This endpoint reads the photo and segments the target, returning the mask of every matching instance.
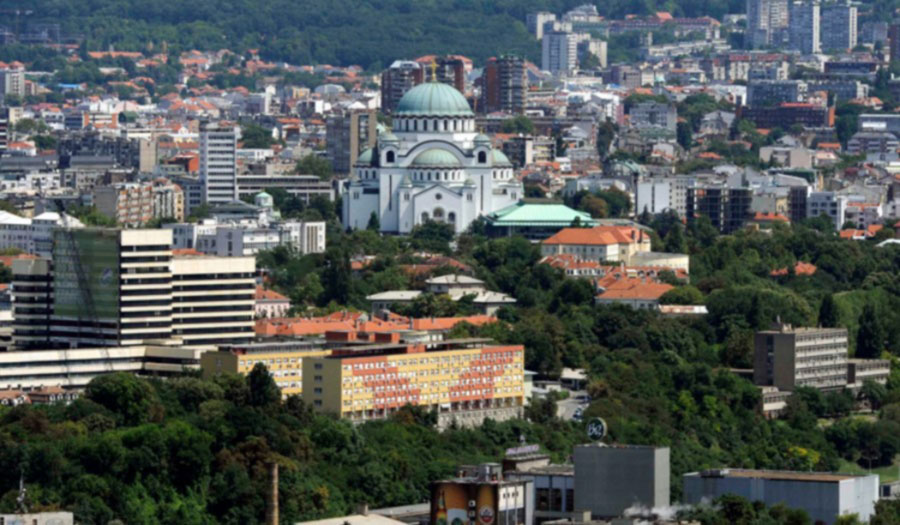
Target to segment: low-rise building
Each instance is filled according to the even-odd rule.
[[[266,223],[251,220],[233,221],[222,221],[215,219],[205,219],[195,223],[173,223],[162,225],[167,229],[172,230],[175,249],[193,249],[205,254],[229,257],[254,255],[260,252],[282,246],[288,247],[300,254],[324,253],[326,241],[326,224],[323,220],[309,222],[289,220]]]
[[[284,397],[291,395],[301,395],[303,387],[303,359],[328,355],[331,351],[326,349],[322,341],[295,341],[256,342],[239,345],[222,346],[216,351],[205,352],[200,359],[200,365],[204,377],[212,377],[225,373],[245,375],[250,373],[257,364],[264,364]]]
[[[431,486],[431,504],[430,523],[437,525],[451,525],[455,523],[477,523],[481,525],[518,525],[534,523],[533,483],[529,480],[521,479],[505,479],[500,464],[489,463],[470,467],[461,467],[457,478],[433,482]]]
[[[273,290],[257,286],[255,300],[256,300],[255,311],[256,318],[278,318],[285,317],[290,309],[291,304],[289,298]]]
[[[723,468],[684,474],[684,503],[695,505],[728,494],[740,496],[750,501],[759,501],[767,505],[783,504],[788,507],[805,511],[813,522],[833,525],[839,517],[855,514],[861,522],[867,523],[875,512],[875,504],[879,498],[879,478],[878,474],[858,475],[824,473],[733,469]]]
[[[574,496],[574,508],[578,510],[588,510],[594,519],[614,518],[622,515],[625,510],[636,505],[651,508],[668,507],[670,500],[670,448],[664,447],[596,443],[576,446],[574,450],[574,473],[575,477]]]
[[[592,228],[566,228],[542,242],[542,252],[544,256],[559,254],[573,254],[585,260],[592,260],[612,262],[627,261],[636,253],[650,251],[650,236],[642,228],[627,226],[599,226]]]

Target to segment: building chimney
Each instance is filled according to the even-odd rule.
[[[274,461],[269,464],[270,483],[270,487],[266,509],[266,525],[279,525],[279,516],[278,477],[278,464]]]
[[[356,509],[356,514],[364,516],[368,516],[369,509],[368,504],[364,502],[364,503],[357,504]]]

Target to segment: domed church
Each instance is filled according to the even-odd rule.
[[[463,95],[451,86],[436,82],[426,82],[411,89],[401,98],[393,115],[392,129],[379,134],[375,147],[362,153],[353,168],[347,192],[343,196],[342,218],[345,226],[355,229],[366,229],[373,212],[378,216],[381,232],[404,234],[429,220],[452,224],[456,233],[464,232],[475,219],[514,204],[524,196],[522,184],[515,178],[512,164],[502,152],[492,148],[490,138],[476,131],[475,117]]]

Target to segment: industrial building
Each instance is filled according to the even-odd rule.
[[[589,510],[594,519],[620,517],[626,509],[637,504],[648,508],[667,507],[670,501],[670,449],[666,447],[627,445],[611,445],[597,443],[576,446],[574,452],[575,497],[574,508],[578,510]]]
[[[870,474],[861,476],[826,473],[730,469],[717,469],[700,472],[686,473],[683,477],[684,503],[695,505],[728,494],[740,496],[750,501],[759,501],[769,506],[779,504],[806,511],[812,522],[833,525],[839,517],[854,514],[864,523],[868,523],[875,511],[874,507],[879,497],[879,476]]]
[[[471,467],[462,467],[456,478],[434,482],[431,486],[431,506],[430,523],[437,525],[449,525],[461,523],[484,525],[529,525],[533,523],[534,507],[532,483],[527,480],[513,480],[504,478],[500,464],[490,463]]]
[[[524,403],[524,348],[520,345],[493,345],[489,339],[462,339],[432,342],[401,342],[399,333],[376,334],[374,342],[366,341],[361,344],[351,333],[345,345],[333,349],[330,355],[303,359],[303,399],[318,411],[330,413],[356,421],[385,418],[407,404],[438,411],[438,426],[445,427],[454,421],[461,425],[479,425],[486,417],[499,421],[521,416]]]

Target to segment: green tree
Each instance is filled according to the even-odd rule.
[[[374,210],[370,215],[366,229],[371,231],[380,232],[380,222],[378,214]]]
[[[886,346],[886,333],[879,314],[874,304],[868,302],[864,307],[858,322],[859,327],[857,332],[856,349],[856,357],[863,358],[879,358]]]
[[[295,171],[299,174],[309,174],[318,176],[321,180],[330,180],[332,176],[332,168],[331,164],[327,159],[314,155],[308,155],[301,158],[297,163]]]
[[[135,425],[143,423],[151,419],[158,403],[156,393],[146,381],[128,373],[116,373],[97,377],[88,384],[85,390],[85,398],[104,407],[113,413],[120,425]]]
[[[249,401],[252,406],[261,407],[267,407],[278,404],[281,399],[281,395],[280,390],[265,365],[261,363],[257,363],[248,375],[246,379],[249,390]]]
[[[323,278],[325,288],[323,296],[320,299],[320,304],[326,304],[333,301],[340,305],[346,305],[349,303],[352,283],[349,257],[346,251],[340,247],[330,247],[326,250],[325,259],[325,266]]]
[[[687,241],[684,235],[683,228],[680,224],[676,224],[673,228],[671,228],[665,238],[665,251],[671,253],[679,253],[683,254],[688,252]]]
[[[689,123],[685,122],[678,122],[676,130],[677,141],[680,146],[686,150],[690,149],[693,140],[692,137],[692,131]]]
[[[818,316],[819,324],[823,327],[834,328],[839,326],[839,313],[837,305],[832,294],[826,294],[821,303]]]
[[[689,305],[701,305],[704,301],[704,297],[701,291],[694,286],[690,285],[678,286],[664,293],[660,298],[660,304]]]
[[[257,124],[250,123],[243,126],[241,130],[241,139],[243,144],[243,148],[250,149],[268,149],[276,142],[272,135],[271,131]]]
[[[517,116],[503,121],[501,125],[501,131],[504,133],[509,133],[533,135],[535,131],[534,125],[531,119],[523,115],[519,115]]]

